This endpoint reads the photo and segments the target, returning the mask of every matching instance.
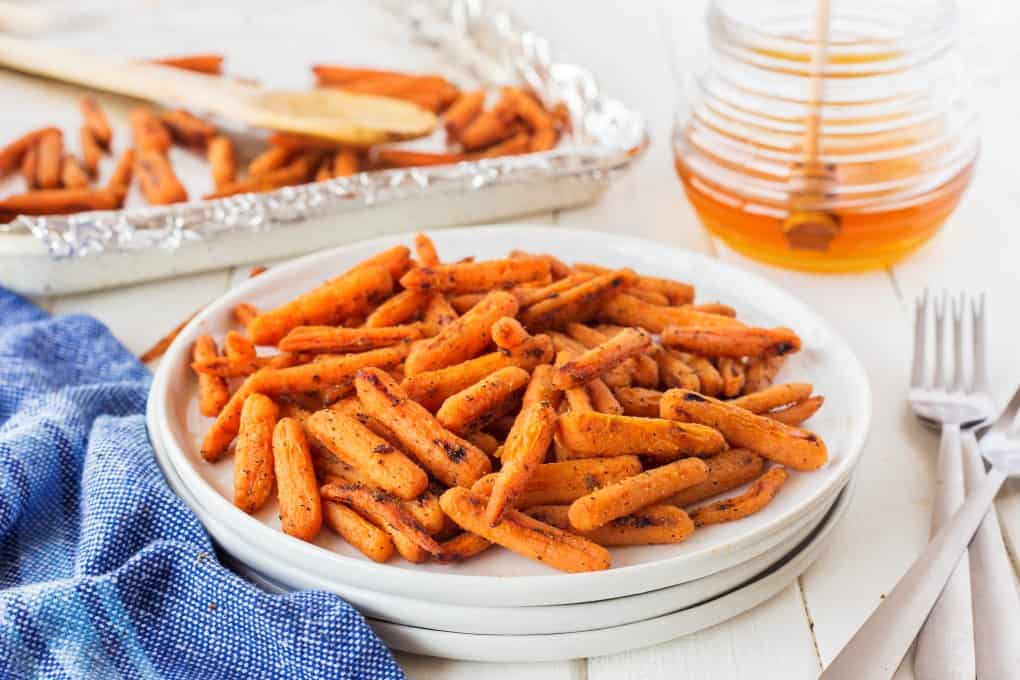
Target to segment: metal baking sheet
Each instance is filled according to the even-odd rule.
[[[600,90],[595,77],[581,66],[555,61],[553,47],[496,3],[471,0],[432,2],[308,3],[286,8],[255,1],[239,27],[235,4],[195,3],[152,9],[124,9],[78,21],[58,22],[39,37],[66,45],[137,58],[210,51],[226,54],[228,74],[258,77],[266,86],[305,86],[311,63],[349,63],[447,74],[464,87],[496,88],[507,83],[527,85],[550,105],[563,102],[571,113],[571,131],[555,149],[547,152],[425,168],[372,172],[268,192],[157,208],[146,207],[135,189],[124,210],[57,217],[22,217],[0,228],[0,282],[29,294],[60,294],[176,275],[300,253],[381,234],[493,220],[593,202],[648,144],[643,117]],[[44,124],[61,125],[72,151],[78,123],[76,102],[82,90],[5,72],[0,79],[0,89],[24,94],[0,116],[1,127],[14,133]],[[173,149],[174,165],[193,197],[210,190],[205,163],[185,150]],[[126,113],[134,102],[113,96],[100,98],[113,120],[116,137],[127,139]],[[434,138],[403,145],[422,149],[438,143]],[[237,131],[242,139],[259,137],[256,131]],[[109,45],[109,35],[124,36],[116,45]],[[17,190],[8,183],[0,192]]]

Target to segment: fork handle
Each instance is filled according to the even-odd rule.
[[[975,676],[975,653],[969,560],[960,560],[918,636],[914,659],[914,673],[917,680],[972,680]],[[932,520],[932,534],[936,533],[964,502],[965,490],[961,430],[957,424],[942,425]]]
[[[974,617],[975,648],[977,677],[981,680],[1009,680],[1015,677],[1020,665],[1020,608],[1011,564],[1004,544],[996,510],[993,505],[978,530],[969,548]],[[985,468],[973,433],[967,431],[964,435],[964,455],[967,489],[972,494],[986,475]]]
[[[939,531],[895,587],[820,676],[820,680],[859,680],[863,678],[891,678],[935,603],[1006,478],[1003,472],[993,467],[960,509]]]

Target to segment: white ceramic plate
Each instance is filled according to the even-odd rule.
[[[370,618],[409,626],[476,634],[523,635],[574,632],[620,625],[662,615],[715,598],[767,571],[816,530],[836,499],[824,504],[804,521],[784,530],[782,542],[753,559],[703,578],[647,593],[580,604],[522,607],[468,607],[408,598],[357,588],[331,580],[318,579],[294,565],[280,562],[249,544],[220,517],[205,510],[187,490],[167,459],[161,435],[151,422],[153,414],[151,408],[149,415],[157,461],[173,490],[192,507],[223,552],[233,570],[258,583],[268,583],[281,590],[322,590],[337,593]]]
[[[189,367],[189,350],[197,336],[205,332],[221,338],[231,326],[231,308],[243,300],[270,309],[380,250],[409,239],[387,238],[347,246],[296,260],[251,280],[214,302],[186,327],[166,354],[154,381],[151,395],[170,461],[188,489],[208,511],[224,516],[251,543],[267,554],[324,580],[342,578],[347,585],[418,599],[483,607],[563,604],[613,598],[658,589],[697,579],[739,564],[777,544],[777,533],[801,521],[846,483],[865,441],[870,419],[870,391],[862,368],[845,343],[816,315],[790,295],[758,277],[703,256],[642,240],[587,231],[510,226],[448,230],[431,234],[442,257],[452,260],[466,256],[499,257],[516,248],[552,253],[564,259],[630,267],[647,274],[679,278],[696,284],[700,300],[721,300],[736,307],[741,317],[754,324],[791,326],[801,335],[804,350],[789,361],[780,379],[812,382],[827,399],[826,406],[810,423],[829,445],[830,462],[818,472],[793,475],[775,501],[765,510],[745,520],[699,531],[679,546],[644,546],[613,549],[613,569],[587,574],[563,574],[504,550],[492,550],[462,565],[414,565],[398,560],[382,565],[367,560],[331,532],[323,532],[315,545],[299,541],[280,533],[275,503],[270,503],[253,517],[232,506],[232,462],[228,459],[211,466],[200,459],[199,443],[210,422],[197,413],[194,376]]]
[[[389,647],[411,653],[462,660],[492,662],[543,662],[613,654],[658,644],[703,630],[726,621],[765,602],[797,579],[823,552],[852,498],[854,484],[851,480],[817,530],[765,574],[717,598],[677,611],[627,624],[586,631],[544,635],[488,635],[457,633],[403,625],[367,618],[368,623]],[[283,592],[279,585],[256,576],[257,584],[270,591]]]

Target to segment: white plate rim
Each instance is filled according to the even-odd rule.
[[[190,345],[206,324],[238,302],[251,299],[254,292],[285,282],[291,274],[318,263],[407,243],[407,236],[394,236],[351,244],[303,257],[282,265],[227,292],[190,322],[170,347],[153,382],[151,397],[156,400],[158,424],[166,436],[169,459],[188,488],[215,512],[231,513],[231,522],[281,559],[301,560],[304,566],[324,575],[343,570],[349,583],[371,590],[386,590],[400,595],[419,598],[426,592],[430,599],[457,604],[496,606],[551,605],[611,598],[664,587],[699,578],[731,564],[718,562],[722,557],[759,544],[760,536],[749,535],[702,556],[701,562],[685,555],[588,574],[559,574],[500,577],[419,571],[337,554],[280,533],[237,509],[205,480],[192,465],[172,434],[167,403],[171,370],[185,362]],[[560,231],[557,237],[600,239],[606,247],[621,252],[654,250],[658,257],[673,256],[693,267],[713,269],[728,277],[735,277],[791,307],[825,333],[827,351],[839,354],[839,363],[855,381],[848,391],[856,403],[855,413],[859,419],[841,460],[840,470],[828,483],[829,490],[845,485],[863,447],[871,423],[871,393],[863,368],[845,342],[815,313],[791,295],[754,274],[706,256],[639,239],[591,231],[573,229]],[[550,237],[549,227],[511,225],[442,230],[431,235],[441,249],[444,241],[468,238],[479,244],[492,234],[504,239],[509,234],[523,244]],[[823,494],[817,492],[811,503],[805,503],[756,532],[765,535],[802,517]]]

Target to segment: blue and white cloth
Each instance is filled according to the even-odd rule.
[[[155,462],[143,416],[150,377],[146,369],[95,319],[77,315],[54,320],[29,302],[0,287],[0,678],[332,678],[385,679],[405,677],[393,658],[356,610],[333,594],[303,591],[285,596],[264,593],[217,563],[212,543],[195,516],[167,486]]]

